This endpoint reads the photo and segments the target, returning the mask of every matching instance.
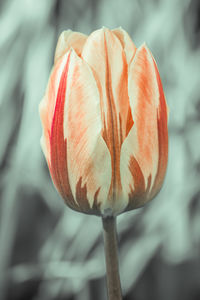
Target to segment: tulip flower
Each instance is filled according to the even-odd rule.
[[[158,193],[162,185],[166,171],[168,152],[167,107],[158,69],[152,54],[145,44],[137,48],[127,33],[122,28],[111,30],[103,28],[94,32],[88,36],[70,30],[62,32],[57,45],[54,66],[51,73],[45,95],[40,105],[40,114],[43,127],[42,146],[53,181],[58,191],[68,206],[77,211],[89,214],[101,215],[105,219],[113,218],[123,212],[141,207]]]

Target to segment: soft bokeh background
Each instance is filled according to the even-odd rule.
[[[40,147],[41,126],[38,114],[38,105],[44,93],[48,77],[53,61],[54,51],[57,39],[62,30],[70,28],[87,34],[103,25],[112,28],[121,26],[128,31],[137,47],[145,40],[157,61],[170,111],[169,128],[170,141],[168,170],[164,186],[157,198],[144,208],[121,215],[118,219],[120,269],[124,296],[125,300],[200,300],[200,0],[194,0],[72,0],[0,0],[0,198],[0,300],[55,300],[106,300],[104,257],[100,218],[84,215],[74,212],[65,206],[53,186]]]

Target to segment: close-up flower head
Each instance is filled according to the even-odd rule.
[[[42,146],[54,184],[69,207],[82,212],[99,215],[117,215],[124,211],[134,209],[143,205],[154,197],[160,189],[164,179],[167,164],[168,148],[167,115],[167,107],[159,73],[156,63],[148,47],[144,44],[137,49],[127,32],[121,28],[111,30],[103,28],[93,32],[88,36],[69,30],[61,34],[56,48],[54,64],[49,80],[45,95],[40,105],[40,112],[43,128]]]
[[[200,0],[139,0],[135,1],[125,0],[0,0],[0,83],[0,126],[1,130],[0,149],[0,300],[200,300],[200,254],[200,90]]]

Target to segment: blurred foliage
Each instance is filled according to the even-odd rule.
[[[0,151],[0,196],[0,300],[25,300],[66,299],[71,300],[106,299],[104,254],[101,232],[101,220],[96,217],[79,214],[66,207],[53,187],[39,143],[41,128],[38,113],[38,105],[44,93],[48,77],[53,61],[54,50],[59,33],[68,28],[88,34],[92,31],[104,25],[110,28],[121,26],[129,32],[137,47],[145,40],[157,60],[170,110],[169,127],[170,141],[168,170],[164,186],[157,198],[144,208],[121,215],[118,219],[120,265],[124,299],[193,300],[200,299],[200,260],[200,125],[200,78],[199,74],[200,60],[200,2],[196,0],[112,0],[108,1],[104,0],[60,0],[0,0],[0,83],[0,126],[1,130]]]

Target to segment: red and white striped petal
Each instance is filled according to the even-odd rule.
[[[64,137],[64,128],[63,124],[64,120],[64,110],[66,89],[68,80],[69,64],[70,64],[71,52],[70,52],[65,55],[64,63],[65,62],[63,71],[62,72],[56,97],[56,102],[51,126],[50,137],[50,164],[49,168],[54,183],[57,189],[63,198],[70,207],[77,210],[80,210],[79,207],[75,201],[72,193],[69,181],[69,177],[67,159],[67,141]]]
[[[41,145],[49,166],[50,166],[50,135],[52,124],[53,117],[55,108],[58,89],[60,82],[61,76],[65,67],[67,59],[68,56],[65,56],[53,67],[48,83],[45,95],[42,100],[39,106],[40,117],[42,122],[43,128],[43,134],[41,138]]]
[[[78,32],[74,32],[70,30],[68,30],[62,32],[58,40],[58,41],[55,53],[54,62],[55,63],[57,62],[59,58],[63,56],[70,48],[73,48],[80,57],[82,50],[82,49],[84,45],[87,38],[87,36],[83,34]]]
[[[120,41],[125,52],[126,56],[127,63],[129,64],[133,58],[135,54],[137,49],[127,32],[120,27],[113,30],[112,31],[117,37]]]
[[[64,137],[67,141],[67,163],[68,167],[69,181],[73,196],[79,206],[84,209],[88,202],[92,214],[92,208],[97,209],[99,208],[103,213],[107,206],[108,195],[111,182],[111,157],[105,142],[101,136],[102,127],[99,92],[92,72],[89,66],[72,50],[71,55],[68,72],[67,84],[65,97],[64,116],[63,124],[64,128]]]
[[[129,208],[135,208],[142,205],[151,198],[152,190],[155,189],[155,181],[157,177],[161,178],[158,173],[159,168],[163,169],[159,173],[162,172],[164,175],[166,168],[166,161],[162,160],[164,162],[164,166],[160,166],[161,152],[164,152],[165,160],[167,156],[167,144],[165,140],[167,136],[166,128],[167,124],[167,116],[166,105],[163,93],[161,89],[161,82],[158,81],[158,72],[152,56],[146,45],[142,45],[137,51],[135,56],[130,65],[129,72],[128,86],[130,103],[134,124],[122,146],[120,167],[121,173],[123,191],[129,200]],[[162,181],[164,177],[162,176]]]
[[[127,76],[128,72],[128,67],[124,50],[119,40],[113,32],[105,28],[103,28],[92,33],[88,38],[84,46],[82,53],[83,59],[89,64],[93,71],[98,87],[100,93],[101,109],[101,116],[103,124],[102,133],[103,138],[109,150],[111,156],[112,174],[111,185],[109,193],[112,206],[117,210],[122,210],[124,206],[120,198],[122,189],[120,175],[120,156],[121,146],[133,124],[128,96],[128,80]]]

